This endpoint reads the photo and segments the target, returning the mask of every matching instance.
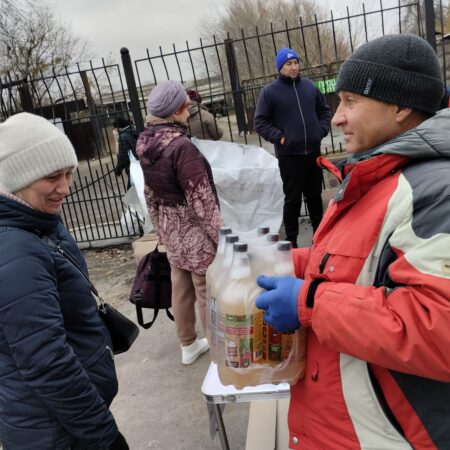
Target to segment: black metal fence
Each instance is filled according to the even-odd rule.
[[[256,27],[251,31],[241,31],[239,36],[228,35],[221,39],[215,36],[192,48],[187,41],[184,48],[173,47],[168,51],[159,50],[155,55],[147,51],[147,57],[133,61],[127,49],[121,49],[122,65],[101,63],[95,66],[91,63],[73,68],[56,69],[35,79],[19,80],[10,75],[0,79],[0,121],[21,110],[33,112],[53,121],[64,130],[73,143],[80,161],[71,193],[63,207],[63,220],[78,242],[89,246],[98,241],[138,236],[142,230],[136,215],[125,202],[126,180],[114,175],[118,140],[112,129],[112,120],[118,117],[132,118],[138,131],[143,130],[148,95],[152,87],[163,79],[175,79],[200,93],[204,104],[214,115],[218,124],[225,131],[222,139],[240,143],[261,145],[272,152],[272,146],[262,140],[253,130],[253,116],[261,88],[277,76],[274,59],[277,49],[284,46],[295,48],[305,59],[301,74],[311,79],[324,94],[333,111],[337,106],[337,97],[334,91],[335,80],[341,64],[359,44],[388,33],[412,31],[429,39],[435,46],[442,65],[444,79],[449,83],[450,69],[447,65],[450,48],[450,36],[444,35],[443,3],[439,0],[437,8],[429,8],[431,2],[427,1],[424,9],[416,2],[384,8],[381,0],[377,10],[366,11],[363,3],[360,13],[350,15],[349,11],[342,17],[316,18],[307,23],[300,18],[295,26],[290,22],[278,28],[269,23],[264,31]],[[333,129],[323,143],[322,152],[329,155],[340,154],[345,150],[338,130]],[[434,16],[437,9],[438,21]]]

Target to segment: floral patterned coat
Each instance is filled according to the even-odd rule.
[[[145,130],[141,134],[137,142],[136,149],[144,175],[145,187],[144,192],[151,219],[161,242],[165,245],[169,261],[171,265],[203,276],[216,255],[219,229],[222,225],[219,203],[209,163],[186,135],[186,127],[180,124],[151,116],[148,116]]]

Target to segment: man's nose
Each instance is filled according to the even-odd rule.
[[[331,122],[333,126],[341,126],[344,120],[344,117],[342,113],[341,106],[339,105],[331,121]]]

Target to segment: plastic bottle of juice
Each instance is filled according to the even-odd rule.
[[[253,277],[256,283],[257,276],[263,274],[268,275],[273,274],[273,266],[277,256],[277,244],[279,240],[279,233],[269,233],[264,236],[264,241],[259,238],[249,241],[249,248],[248,253]],[[269,358],[269,325],[263,322],[263,330],[262,334],[263,344],[263,357],[261,363],[270,363]]]
[[[206,336],[210,345],[211,356],[216,351],[213,347],[215,343],[215,339],[212,339],[211,332],[211,288],[212,283],[221,269],[221,267],[225,251],[225,240],[226,236],[231,234],[232,232],[231,228],[227,227],[221,227],[219,230],[219,240],[216,255],[213,261],[207,270],[206,275]]]
[[[292,384],[302,377],[304,373],[306,340],[305,337],[305,331],[301,329],[292,333],[283,333],[279,332],[269,325],[264,322],[265,332],[268,336],[268,355],[269,363],[274,369],[272,383],[285,382]],[[279,241],[277,247],[276,255],[273,266],[273,275],[278,276],[295,276],[291,250],[293,245],[288,241]]]
[[[259,275],[272,273],[273,269],[273,264],[276,257],[277,245],[279,238],[279,233],[269,233],[260,238],[252,239],[248,244],[248,253],[253,274],[255,278]]]
[[[218,263],[213,269],[213,271],[210,275],[209,280],[207,278],[207,300],[209,300],[209,315],[207,314],[207,336],[210,335],[210,357],[213,362],[217,362],[217,348],[222,328],[220,322],[220,318],[217,313],[217,299],[222,289],[222,281],[229,272],[233,257],[233,244],[238,241],[239,237],[235,234],[225,234],[223,253]],[[208,315],[209,317],[209,325],[208,322]]]
[[[261,384],[260,378],[262,354],[262,323],[263,311],[256,308],[254,301],[255,297],[261,290],[257,285],[253,277],[247,252],[248,248],[247,243],[238,242],[233,245],[234,249],[233,261],[223,290],[218,300],[218,309],[223,327],[223,334],[218,347],[218,372],[221,382],[225,385],[231,384],[240,389],[246,386]]]
[[[247,231],[235,231],[235,233],[239,235],[240,240],[248,243],[254,239],[262,236],[265,235],[270,232],[270,227],[265,225],[261,225],[263,226],[260,226],[255,229]]]
[[[280,236],[279,233],[268,233],[266,236],[266,240],[270,243],[278,242],[280,240]]]

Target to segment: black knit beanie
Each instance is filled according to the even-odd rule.
[[[344,90],[392,104],[409,107],[424,112],[434,114],[438,109],[444,93],[444,87],[441,76],[441,72],[437,56],[430,44],[419,36],[411,34],[396,34],[381,37],[360,46],[342,65],[339,72],[336,85],[336,92]]]

